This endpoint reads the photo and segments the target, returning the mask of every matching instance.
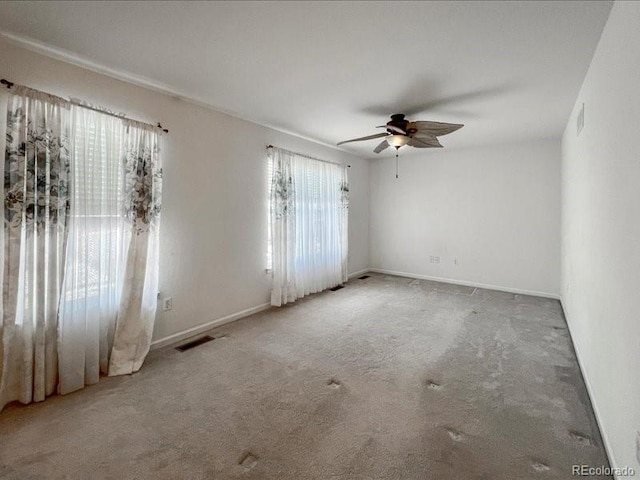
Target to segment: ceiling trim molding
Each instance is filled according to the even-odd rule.
[[[304,140],[361,158],[366,157],[323,141],[265,123],[261,123],[249,118],[244,117],[234,112],[228,111],[207,102],[163,83],[155,81],[149,78],[109,67],[67,50],[21,35],[4,30],[0,30],[0,37],[17,46],[54,59],[100,74],[159,93],[220,113]]]

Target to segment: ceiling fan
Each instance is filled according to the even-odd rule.
[[[437,137],[451,133],[463,127],[465,125],[439,122],[425,121],[410,121],[406,119],[404,114],[394,114],[386,125],[382,125],[375,128],[386,128],[386,132],[339,142],[337,145],[380,138],[385,138],[373,151],[378,154],[390,146],[397,149],[406,145],[416,148],[443,148]]]
[[[385,128],[386,132],[339,142],[337,145],[342,145],[347,143],[370,140],[384,137],[384,140],[373,150],[376,154],[381,152],[390,146],[396,148],[396,178],[398,178],[398,150],[402,147],[406,145],[416,148],[443,148],[437,137],[449,134],[462,128],[464,124],[456,124],[428,121],[410,121],[406,119],[404,114],[393,114],[389,122],[375,128]]]

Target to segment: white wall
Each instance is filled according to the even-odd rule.
[[[551,139],[457,150],[433,149],[418,154],[400,155],[400,179],[395,178],[395,159],[388,156],[373,160],[370,167],[371,211],[370,238],[371,268],[448,280],[455,283],[482,284],[507,290],[529,292],[553,296],[559,293],[560,171],[560,139]],[[440,256],[440,264],[430,263],[430,256]]]
[[[368,165],[366,161],[345,153],[285,134],[162,94],[31,52],[0,39],[0,77],[62,96],[74,96],[148,122],[160,122],[171,131],[164,139],[164,184],[161,235],[160,284],[162,295],[173,296],[173,311],[158,313],[153,339],[159,339],[213,320],[269,302],[270,283],[265,271],[266,229],[266,175],[265,145],[272,144],[329,160],[352,164],[349,171],[351,196],[349,239],[350,243],[349,270],[353,272],[367,268],[369,259],[368,244]],[[7,92],[3,87],[0,91],[0,131],[4,133]],[[4,135],[1,135],[0,148],[4,152]]]
[[[635,455],[636,432],[640,429],[640,261],[640,2],[615,2],[563,137],[562,184],[562,257],[561,294],[572,337],[586,378],[612,463],[619,467],[630,466],[640,473],[640,467]],[[583,102],[585,106],[585,126],[578,137],[576,129],[576,118]]]

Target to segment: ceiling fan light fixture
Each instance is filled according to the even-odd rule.
[[[409,137],[405,135],[397,134],[387,137],[387,139],[386,139],[390,146],[397,148],[404,146],[410,141],[410,137]]]

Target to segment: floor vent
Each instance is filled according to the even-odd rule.
[[[208,335],[198,339],[184,344],[177,347],[175,348],[178,350],[182,352],[191,349],[208,342],[214,340],[215,338]]]
[[[372,277],[369,275],[364,275],[360,277],[357,278],[361,280],[362,280]]]
[[[344,288],[344,285],[339,285],[330,289],[332,291],[336,291],[341,289]]]

